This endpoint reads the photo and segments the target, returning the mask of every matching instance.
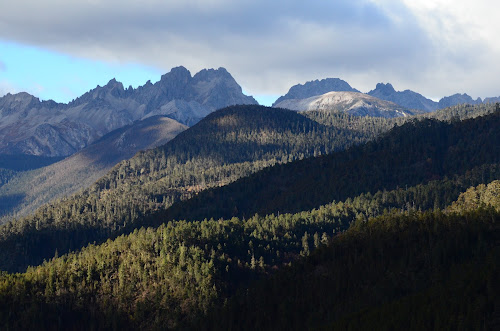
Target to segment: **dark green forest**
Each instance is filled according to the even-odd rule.
[[[53,259],[22,274],[4,274],[0,279],[0,319],[12,329],[39,328],[82,329],[152,329],[156,328],[259,329],[298,329],[350,325],[368,328],[373,321],[373,314],[389,314],[397,307],[395,318],[387,320],[386,328],[405,328],[411,320],[411,328],[468,328],[493,322],[491,318],[498,310],[498,252],[500,209],[500,181],[469,190],[445,211],[387,210],[375,218],[369,216],[378,203],[366,196],[328,205],[308,212],[253,217],[246,220],[237,219],[169,222],[157,228],[141,229],[98,246],[91,245],[80,252]],[[411,314],[417,306],[425,312],[429,300],[436,309],[426,314]],[[441,324],[429,325],[437,313]],[[389,195],[405,196],[405,192],[388,192]],[[465,289],[468,301],[461,301]],[[449,292],[453,295],[452,299],[441,294]],[[448,307],[448,300],[455,305]]]
[[[207,217],[247,217],[256,213],[263,214],[282,212],[294,212],[314,208],[333,200],[341,200],[367,192],[374,193],[379,190],[391,190],[400,187],[412,186],[434,180],[451,179],[455,176],[460,176],[480,166],[478,178],[467,175],[470,185],[476,185],[485,181],[496,179],[498,174],[487,166],[500,163],[500,111],[496,113],[473,119],[448,123],[430,119],[413,120],[395,128],[375,141],[340,152],[267,168],[255,174],[223,187],[208,190],[187,201],[177,203],[163,214],[168,218],[201,219]],[[439,194],[434,199],[437,208],[442,206],[439,200],[447,196]]]
[[[35,215],[0,226],[0,284],[0,324],[7,330],[205,329],[209,330],[246,329],[457,329],[495,330],[500,325],[499,278],[500,163],[500,112],[496,105],[462,105],[424,116],[393,120],[353,117],[342,114],[304,113],[254,106],[231,107],[215,112],[162,147],[141,153],[117,166],[93,186],[76,195],[43,207]]]
[[[448,123],[423,118],[392,129],[390,134],[372,143],[342,152],[347,146],[372,139],[395,124],[379,119],[354,117],[343,114],[331,114],[329,125],[320,124],[292,111],[255,106],[235,106],[215,112],[162,147],[140,153],[130,160],[122,162],[90,188],[78,194],[41,208],[35,214],[0,227],[0,269],[12,271],[20,271],[54,256],[56,250],[61,254],[78,249],[90,243],[103,241],[142,226],[156,226],[168,219],[188,219],[248,217],[256,213],[261,214],[307,210],[335,200],[342,200],[362,193],[394,188],[398,185],[415,185],[425,180],[439,179],[444,176],[463,175],[466,171],[498,161],[498,130],[494,130],[498,117]],[[456,152],[469,153],[475,138],[484,151],[477,154],[476,160],[469,162]],[[473,177],[469,186],[498,178],[486,167],[480,175],[482,182]],[[477,108],[477,114],[495,111],[495,106]],[[326,118],[324,114],[310,113],[310,118]],[[287,166],[271,166],[302,159]],[[463,111],[464,117],[472,117],[473,111]],[[462,143],[468,150],[457,149],[456,143]],[[198,192],[220,185],[191,199]],[[174,201],[189,200],[170,207]],[[407,152],[415,147],[420,154]],[[240,178],[244,179],[232,185],[226,185]],[[264,169],[253,177],[248,175]],[[453,157],[463,163],[455,164]]]
[[[473,195],[462,196],[459,202],[454,203],[454,211],[445,213],[441,211],[425,212],[390,213],[355,224],[346,232],[337,236],[327,245],[321,246],[308,257],[259,282],[248,290],[241,290],[223,306],[217,308],[199,324],[200,329],[224,329],[295,330],[314,329],[365,330],[373,329],[396,330],[495,330],[500,324],[500,285],[498,281],[500,273],[499,181],[479,188],[484,194],[497,196],[487,204],[479,199],[470,199]],[[468,209],[467,205],[477,205],[474,209]],[[457,211],[462,207],[467,210]]]
[[[210,187],[222,186],[269,166],[344,149],[352,144],[365,142],[373,138],[380,132],[378,123],[367,119],[339,116],[327,126],[319,123],[292,111],[255,106],[234,106],[215,112],[165,145],[155,149],[139,153],[134,158],[120,163],[90,188],[72,196],[42,207],[33,215],[8,223],[0,228],[0,268],[4,270],[21,270],[30,264],[39,264],[46,258],[53,258],[56,248],[60,254],[77,249],[95,241],[101,242],[109,238],[142,226],[144,217],[171,206],[173,202],[189,198],[198,192]]]

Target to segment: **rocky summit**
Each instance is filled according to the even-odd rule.
[[[258,104],[253,97],[244,95],[241,88],[225,68],[202,70],[193,76],[185,67],[177,67],[161,77],[160,81],[153,84],[149,81],[136,89],[130,87],[124,88],[123,84],[113,79],[104,86],[99,86],[67,104],[63,104],[52,101],[41,101],[28,93],[8,94],[0,98],[0,154],[26,154],[42,156],[67,156],[75,153],[107,133],[136,121],[159,115],[166,116],[190,127],[208,114],[217,109],[236,104]]]
[[[340,92],[344,91],[349,92],[360,92],[353,88],[345,81],[338,78],[326,78],[326,79],[310,81],[303,84],[298,84],[293,86],[289,89],[288,93],[282,96],[275,101],[273,105],[274,106],[285,100],[294,99],[303,99],[323,94],[334,91]]]
[[[410,111],[392,102],[382,100],[363,93],[355,92],[329,92],[324,94],[303,99],[294,99],[284,100],[273,107],[283,108],[299,111],[345,112],[352,115],[363,116],[382,117],[389,118],[407,116],[412,114]]]

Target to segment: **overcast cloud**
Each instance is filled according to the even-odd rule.
[[[432,1],[348,0],[327,1],[279,0],[274,1],[252,0],[231,1],[227,0],[143,0],[139,1],[109,0],[70,1],[64,0],[17,0],[0,3],[0,39],[32,45],[76,56],[113,62],[134,62],[156,67],[167,73],[174,66],[183,65],[193,72],[206,68],[226,67],[249,94],[284,94],[291,85],[318,78],[339,77],[346,80],[353,86],[366,92],[374,88],[376,82],[391,82],[398,90],[411,89],[434,98],[458,92],[484,97],[500,95],[500,67],[497,63],[500,53],[495,38],[500,25],[493,15],[500,7],[495,1],[476,0],[472,9],[470,2],[441,0]]]

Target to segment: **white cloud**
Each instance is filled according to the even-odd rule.
[[[198,0],[148,0],[144,1],[92,0],[78,2],[58,0],[37,1],[33,0],[19,0],[0,3],[0,39],[25,43],[82,57],[117,62],[135,62],[157,67],[166,72],[173,66],[184,65],[194,72],[206,67],[226,67],[250,94],[283,94],[292,84],[318,78],[340,77],[362,91],[368,91],[381,81],[390,81],[399,89],[411,88],[433,98],[454,92],[468,92],[476,96],[499,95],[500,91],[494,91],[499,82],[498,51],[494,38],[499,27],[490,6],[499,6],[486,0],[475,2],[436,0],[415,1],[367,0],[350,1],[250,0],[235,1],[223,0],[202,1]]]

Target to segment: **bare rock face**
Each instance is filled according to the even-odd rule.
[[[420,110],[426,112],[430,112],[434,111],[438,109],[438,103],[432,100],[426,98],[420,94],[410,90],[400,91],[396,91],[390,83],[385,84],[381,83],[378,83],[375,89],[366,94],[373,96],[382,100],[390,101],[395,103],[406,108],[411,109]]]
[[[92,143],[107,133],[140,120],[154,116],[163,115],[189,126],[194,124],[207,115],[217,109],[236,104],[258,104],[254,98],[244,95],[241,88],[234,79],[224,68],[203,70],[193,77],[185,67],[177,67],[161,77],[160,81],[154,84],[149,81],[144,85],[135,89],[130,87],[125,89],[122,83],[112,79],[104,86],[99,86],[67,104],[59,104],[53,101],[41,101],[27,93],[9,94],[0,98],[0,154],[26,154],[42,156],[66,156],[71,155]]]
[[[388,118],[408,116],[413,114],[403,107],[391,102],[382,100],[359,92],[329,92],[324,94],[303,99],[293,99],[285,100],[275,105],[274,107],[284,108],[297,111],[311,111],[334,112],[344,112],[352,115],[361,116],[383,117]]]
[[[306,82],[305,84],[299,84],[292,86],[286,95],[282,96],[275,101],[273,105],[274,106],[285,100],[292,99],[303,99],[323,94],[334,91],[339,92],[345,91],[348,92],[360,92],[353,88],[346,82],[338,78],[328,78],[324,79]]]

